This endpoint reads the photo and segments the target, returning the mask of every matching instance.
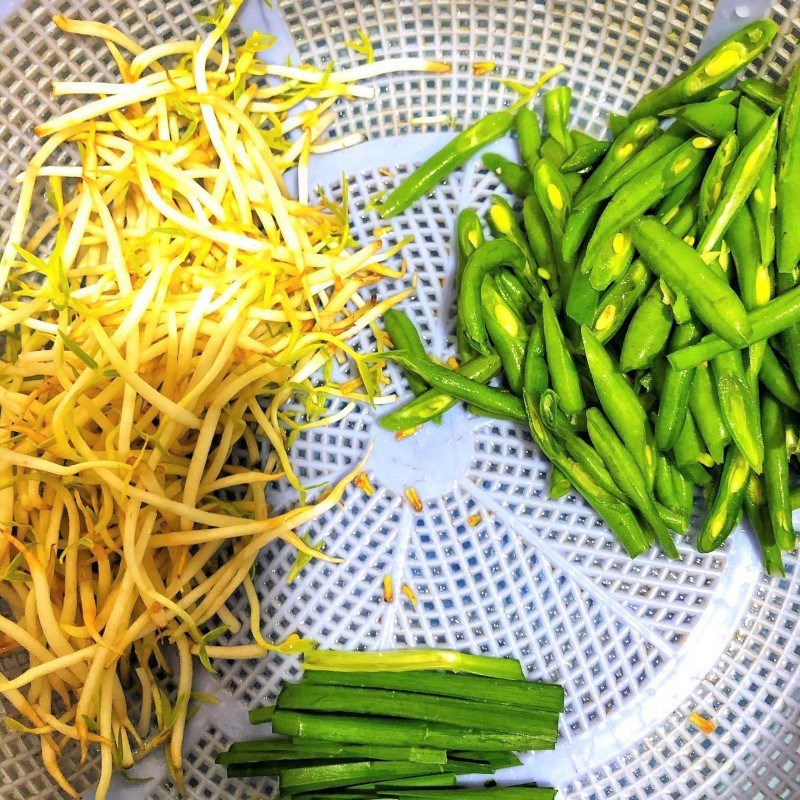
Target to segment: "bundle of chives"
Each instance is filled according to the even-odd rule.
[[[486,774],[522,763],[513,751],[552,749],[556,744],[559,715],[564,709],[564,692],[560,686],[525,681],[519,661],[434,650],[363,653],[316,651],[305,656],[305,673],[299,683],[284,686],[274,706],[258,708],[249,713],[253,725],[271,721],[276,738],[237,742],[217,758],[231,777],[278,776],[281,798],[304,800],[373,800],[386,797],[401,800],[553,800],[556,791],[535,786],[468,788],[455,785],[457,774]]]

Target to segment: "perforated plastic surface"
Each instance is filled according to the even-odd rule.
[[[327,646],[345,648],[438,645],[520,657],[530,676],[564,683],[569,699],[556,752],[533,755],[507,779],[534,778],[558,786],[569,800],[668,798],[800,798],[799,573],[792,558],[785,581],[766,581],[747,532],[738,530],[718,554],[700,557],[687,542],[677,563],[652,554],[630,562],[594,513],[574,494],[554,503],[547,498],[548,465],[521,429],[510,424],[479,421],[459,410],[401,443],[375,426],[375,411],[364,407],[333,428],[311,430],[293,454],[307,482],[338,476],[376,442],[368,470],[377,490],[370,498],[356,488],[308,532],[343,564],[311,563],[291,586],[285,582],[294,557],[287,547],[265,550],[257,579],[267,633],[278,639],[297,629]],[[241,29],[258,26],[281,36],[273,57],[348,63],[360,58],[345,47],[361,28],[375,44],[376,55],[426,55],[453,61],[452,76],[382,78],[378,98],[342,109],[336,133],[363,130],[370,140],[346,153],[316,160],[314,178],[333,194],[341,193],[341,174],[348,176],[355,235],[365,237],[384,223],[363,209],[370,195],[393,184],[450,136],[448,123],[416,124],[414,118],[450,116],[456,127],[510,99],[498,77],[532,79],[559,62],[575,94],[573,113],[578,124],[598,133],[607,112],[624,109],[643,90],[688,64],[705,45],[751,17],[769,12],[763,3],[660,0],[575,2],[359,0],[283,0],[270,10],[257,0],[243,9]],[[18,11],[0,2],[0,206],[0,227],[8,223],[17,194],[11,178],[34,151],[33,124],[57,108],[48,91],[52,78],[103,76],[109,67],[103,50],[58,32],[49,20],[54,11],[112,22],[147,44],[194,29],[199,3],[186,0],[30,2]],[[391,226],[386,243],[415,234],[403,253],[418,281],[417,296],[406,304],[433,352],[446,357],[453,349],[451,232],[458,209],[468,204],[482,210],[498,187],[494,176],[472,162]],[[188,782],[191,798],[240,800],[270,785],[227,781],[212,759],[226,741],[250,732],[244,709],[268,698],[299,670],[295,660],[274,657],[259,663],[220,663],[218,677],[203,676],[201,690],[218,693],[220,705],[202,708],[187,732]],[[0,799],[58,797],[38,766],[31,740],[6,730],[0,737]],[[781,0],[771,11],[783,32],[759,73],[778,79],[794,62],[800,3]],[[114,784],[113,799],[174,798],[162,761],[152,757],[137,772],[154,778],[144,785]],[[383,602],[384,575],[416,591],[417,607],[401,596],[392,605]],[[688,721],[694,710],[713,720],[717,731],[707,736]],[[471,60],[496,61],[496,70],[481,79],[472,76]],[[417,488],[425,507],[415,513],[402,493],[407,486]],[[92,785],[92,764],[80,768],[84,786]],[[408,391],[396,372],[389,390]],[[496,149],[512,155],[510,140]],[[272,500],[292,502],[289,492]]]

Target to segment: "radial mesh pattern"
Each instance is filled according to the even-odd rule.
[[[276,544],[263,551],[255,578],[267,635],[277,640],[296,630],[330,648],[441,646],[519,657],[529,676],[564,683],[568,697],[561,744],[554,754],[533,754],[507,780],[531,778],[560,786],[564,800],[678,798],[752,800],[800,797],[799,571],[793,559],[785,581],[765,581],[747,531],[739,531],[714,555],[698,555],[687,540],[676,563],[654,552],[631,562],[583,499],[572,493],[556,502],[548,498],[549,465],[518,425],[476,420],[460,409],[400,442],[376,426],[376,410],[363,407],[334,427],[306,431],[292,454],[305,484],[337,478],[374,444],[368,471],[376,490],[371,496],[352,486],[339,504],[305,532],[343,563],[312,562],[290,583],[294,552]],[[369,140],[349,152],[317,160],[314,177],[331,196],[342,197],[341,175],[346,173],[355,237],[365,239],[387,224],[368,209],[371,196],[394,185],[458,126],[513,99],[502,77],[532,81],[560,62],[574,91],[573,116],[578,125],[600,133],[608,111],[624,110],[641,92],[690,63],[709,36],[755,14],[759,3],[662,0],[625,2],[445,0],[441,2],[282,0],[271,10],[256,1],[244,11],[243,29],[258,21],[282,36],[281,51],[315,64],[358,62],[361,57],[346,46],[364,30],[379,56],[422,55],[453,61],[453,74],[426,78],[395,76],[378,81],[378,99],[344,107],[336,122],[337,134],[361,129]],[[12,178],[34,151],[33,124],[62,107],[48,94],[51,79],[107,76],[110,63],[104,48],[60,33],[50,21],[53,11],[111,22],[146,44],[197,29],[194,16],[207,2],[107,0],[28,3],[0,26],[0,228],[8,224],[17,194]],[[380,286],[386,293],[415,278],[417,293],[404,304],[432,352],[445,359],[454,348],[452,231],[456,214],[466,204],[485,211],[498,180],[473,161],[380,233],[387,247],[411,233],[415,240],[404,248],[408,277]],[[187,731],[187,781],[192,799],[235,800],[269,790],[269,784],[228,782],[212,759],[230,740],[249,734],[245,710],[274,697],[281,684],[299,673],[297,658],[273,656],[259,663],[220,662],[217,676],[201,675],[198,690],[218,695],[218,706],[203,705]],[[0,738],[0,799],[58,798],[40,768],[31,739],[6,731]],[[800,4],[781,0],[771,11],[782,32],[766,61],[752,72],[778,79],[794,64]],[[114,800],[163,800],[174,795],[161,758],[152,758],[136,773],[153,778],[146,785],[115,783]],[[706,735],[688,721],[694,711],[714,721],[716,732]],[[400,373],[391,369],[387,393],[409,394]],[[79,787],[89,787],[96,768],[76,765]],[[283,486],[270,499],[278,507],[293,503],[294,495]],[[472,73],[473,61],[492,61],[495,69],[478,79]],[[404,494],[409,487],[418,490],[423,508],[415,512]],[[396,600],[384,601],[384,577],[391,576]],[[247,603],[237,594],[231,607],[244,621]],[[357,345],[367,350],[375,344],[364,332]],[[512,141],[495,148],[511,157]],[[229,640],[247,641],[246,630]]]

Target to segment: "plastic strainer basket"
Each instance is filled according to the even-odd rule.
[[[313,432],[295,448],[294,456],[307,483],[338,475],[376,441],[369,469],[377,491],[369,498],[357,489],[309,532],[345,561],[340,567],[312,563],[291,586],[285,580],[293,558],[289,548],[271,548],[261,558],[258,585],[267,631],[277,639],[297,629],[330,647],[349,648],[436,645],[519,657],[531,675],[565,684],[568,700],[558,750],[529,757],[508,779],[534,778],[561,787],[561,797],[576,800],[667,798],[800,798],[800,597],[797,561],[791,557],[785,581],[766,581],[747,531],[737,531],[721,551],[705,557],[686,545],[677,564],[651,554],[631,562],[579,496],[551,502],[546,493],[548,465],[517,426],[477,421],[458,411],[400,444],[376,427],[374,411],[364,408],[334,428]],[[345,63],[355,58],[346,45],[363,28],[381,55],[427,55],[453,61],[452,76],[383,78],[377,100],[345,106],[336,124],[337,133],[363,129],[369,140],[351,151],[315,161],[315,180],[336,194],[346,173],[356,234],[365,236],[383,223],[363,208],[371,194],[391,184],[452,135],[447,125],[412,120],[451,115],[456,127],[510,99],[498,76],[532,79],[561,62],[575,94],[574,117],[580,126],[599,132],[606,112],[623,110],[643,90],[689,64],[701,49],[751,17],[771,14],[781,27],[780,37],[756,71],[777,79],[790,68],[799,27],[797,2],[682,0],[575,2],[359,0],[274,0],[276,8],[252,1],[239,17],[242,30],[257,27],[280,35],[276,56]],[[50,19],[54,11],[114,23],[145,44],[192,32],[201,2],[186,0],[31,0],[25,5],[0,1],[0,228],[11,218],[17,192],[11,178],[35,150],[34,124],[58,109],[48,90],[52,78],[102,78],[110,69],[104,48],[57,31]],[[477,163],[469,163],[413,210],[394,221],[386,242],[415,234],[404,254],[418,279],[417,296],[406,304],[433,352],[444,356],[453,349],[451,231],[460,206],[483,208],[498,182]],[[201,688],[217,692],[222,703],[203,707],[187,732],[188,787],[192,798],[245,798],[270,786],[227,781],[212,758],[230,738],[250,733],[244,712],[298,672],[296,660],[271,658],[259,663],[223,663]],[[30,740],[6,729],[0,735],[0,799],[57,798],[40,766]],[[148,785],[113,784],[113,800],[174,798],[162,759],[153,758],[139,771],[154,778]],[[386,574],[414,588],[420,604],[383,602],[382,581]],[[717,731],[707,736],[688,722],[694,710],[713,720]],[[477,80],[471,75],[471,60],[496,61],[496,72]],[[411,485],[423,496],[424,509],[416,514],[402,494]],[[90,786],[96,774],[92,763],[78,769],[78,785]],[[396,391],[408,391],[395,372]],[[511,155],[510,141],[496,148]]]

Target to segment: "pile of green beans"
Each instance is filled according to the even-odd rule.
[[[765,50],[777,30],[771,21],[755,21],[740,30],[667,85],[643,97],[625,117],[613,117],[609,141],[599,141],[569,125],[570,89],[562,86],[543,94],[543,125],[533,108],[521,108],[514,121],[521,163],[487,154],[484,163],[522,204],[520,215],[501,197],[493,197],[486,218],[491,239],[475,211],[466,208],[458,219],[457,330],[459,370],[444,367],[399,341],[386,355],[406,371],[417,399],[382,418],[390,430],[413,430],[462,399],[474,413],[526,423],[537,446],[553,465],[551,497],[576,489],[605,521],[632,557],[658,544],[669,557],[679,557],[673,534],[689,534],[697,497],[703,494],[707,511],[695,535],[697,550],[707,553],[720,547],[745,514],[752,521],[768,573],[783,573],[780,553],[795,549],[792,491],[800,410],[800,68],[784,88],[752,77],[729,89],[723,86]],[[500,372],[503,386],[486,385]]]

